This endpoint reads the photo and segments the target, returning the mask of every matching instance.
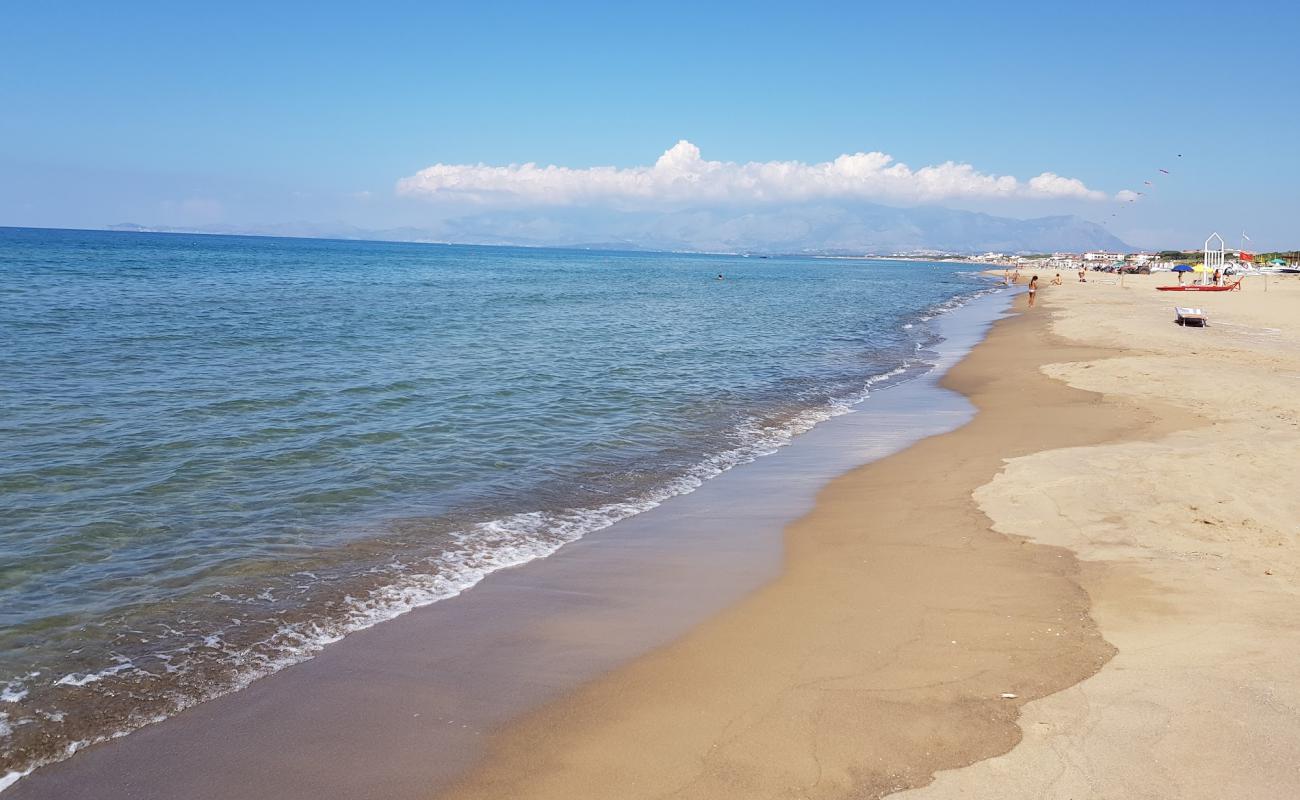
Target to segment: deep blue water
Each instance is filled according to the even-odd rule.
[[[0,776],[82,741],[137,724],[300,659],[344,633],[460,591],[494,569],[548,554],[564,543],[684,492],[722,470],[769,452],[819,420],[849,408],[873,381],[900,380],[924,367],[931,314],[986,287],[968,266],[932,263],[628,253],[158,234],[0,229]]]

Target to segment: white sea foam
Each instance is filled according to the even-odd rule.
[[[19,702],[27,696],[28,690],[24,687],[19,679],[15,679],[8,682],[0,691],[0,702],[15,703]]]
[[[52,683],[56,686],[63,686],[82,687],[102,680],[106,678],[134,668],[135,666],[131,659],[114,655],[115,664],[98,671],[82,674],[70,673],[61,677]]]
[[[782,425],[766,425],[750,418],[736,430],[741,444],[708,457],[682,475],[638,497],[614,503],[557,512],[525,512],[487,521],[450,534],[454,545],[416,565],[396,565],[394,579],[360,597],[345,597],[346,610],[340,619],[284,625],[277,631],[269,654],[251,649],[224,651],[235,661],[248,669],[221,693],[238,689],[263,676],[310,657],[346,635],[464,592],[492,573],[549,556],[566,544],[656,507],[672,497],[690,493],[721,473],[776,451],[824,420],[850,412],[869,395],[871,388],[899,376],[916,365],[906,361],[902,366],[867,379],[859,392],[801,412]],[[210,635],[204,644],[217,647],[220,637]]]

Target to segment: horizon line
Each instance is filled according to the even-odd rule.
[[[785,258],[847,258],[864,259],[923,258],[915,253],[863,253],[852,255],[841,253],[815,252],[765,251],[757,250],[743,251],[669,250],[653,248],[604,246],[600,245],[536,245],[390,239],[342,238],[335,236],[316,236],[250,233],[239,233],[193,230],[161,230],[140,226],[136,229],[120,229],[109,226],[93,228],[49,226],[0,225],[0,230],[65,231],[134,235],[198,236],[368,243],[425,246],[464,247],[621,253],[746,257],[750,255]],[[935,258],[976,257],[993,251],[978,252],[971,250],[962,252],[946,251],[934,251]],[[1127,252],[1144,252],[1138,249]]]

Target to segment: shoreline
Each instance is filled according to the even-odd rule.
[[[390,796],[422,796],[430,783],[449,778],[474,761],[486,732],[531,707],[550,700],[680,634],[768,580],[779,569],[782,525],[810,508],[815,489],[855,465],[887,455],[918,438],[961,424],[969,414],[964,399],[936,387],[936,376],[965,354],[1007,304],[1007,294],[991,292],[934,319],[944,339],[933,370],[873,392],[865,406],[817,425],[790,446],[708,481],[706,487],[578,541],[551,557],[498,573],[475,590],[353,634],[311,659],[122,737],[87,747],[72,758],[43,767],[5,792],[5,797],[52,797],[94,784],[104,797],[239,796],[232,777],[242,784],[255,775],[259,794],[272,785],[281,798],[305,792],[304,776],[285,766],[322,761],[357,767],[350,778],[337,773],[331,783],[354,792],[379,782]],[[434,730],[412,721],[431,717],[452,728]],[[442,765],[426,765],[429,747],[442,753]],[[281,750],[281,763],[264,763],[262,752]],[[401,717],[412,696],[418,711]],[[275,725],[249,727],[269,716]],[[668,583],[682,589],[664,597]]]
[[[682,637],[516,722],[494,737],[489,758],[450,791],[433,797],[593,798],[618,785],[621,797],[876,796],[928,782],[935,770],[959,767],[1005,752],[1020,739],[1016,716],[1022,704],[1073,685],[1095,673],[1114,653],[1092,622],[1074,556],[1062,548],[1034,544],[996,532],[970,495],[998,472],[1004,459],[1058,447],[1088,445],[1136,436],[1157,420],[1116,415],[1092,393],[1071,388],[1038,372],[1042,363],[1100,357],[1107,353],[1048,339],[1046,316],[1022,314],[1002,320],[942,381],[972,401],[979,411],[967,425],[840,476],[819,492],[815,508],[785,531],[786,555],[781,576]]]
[[[1198,300],[1214,320],[1208,331],[1175,327],[1156,278],[1048,289],[1037,312],[1002,321],[944,383],[967,394],[981,409],[970,425],[843,476],[819,494],[817,509],[787,530],[788,556],[781,578],[679,640],[500,732],[487,762],[441,798],[597,798],[618,787],[618,797],[877,797],[901,791],[910,800],[951,800],[970,797],[1283,797],[1300,795],[1300,696],[1300,555],[1300,501],[1277,478],[1290,473],[1300,448],[1300,332],[1294,325],[1300,281]],[[909,501],[925,506],[871,520],[876,509]]]

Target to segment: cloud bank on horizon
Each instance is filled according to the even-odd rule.
[[[654,207],[726,203],[730,204],[796,202],[830,199],[878,200],[920,204],[959,199],[1107,200],[1111,196],[1086,186],[1081,180],[1046,172],[1023,181],[1013,176],[984,174],[969,164],[950,161],[914,169],[883,152],[845,154],[826,162],[775,161],[742,163],[704,160],[697,145],[682,139],[649,166],[575,168],[531,163],[496,166],[484,164],[435,164],[397,182],[399,195],[465,201],[487,206],[555,206],[609,203],[631,207]],[[1127,189],[1112,199],[1127,200]]]

